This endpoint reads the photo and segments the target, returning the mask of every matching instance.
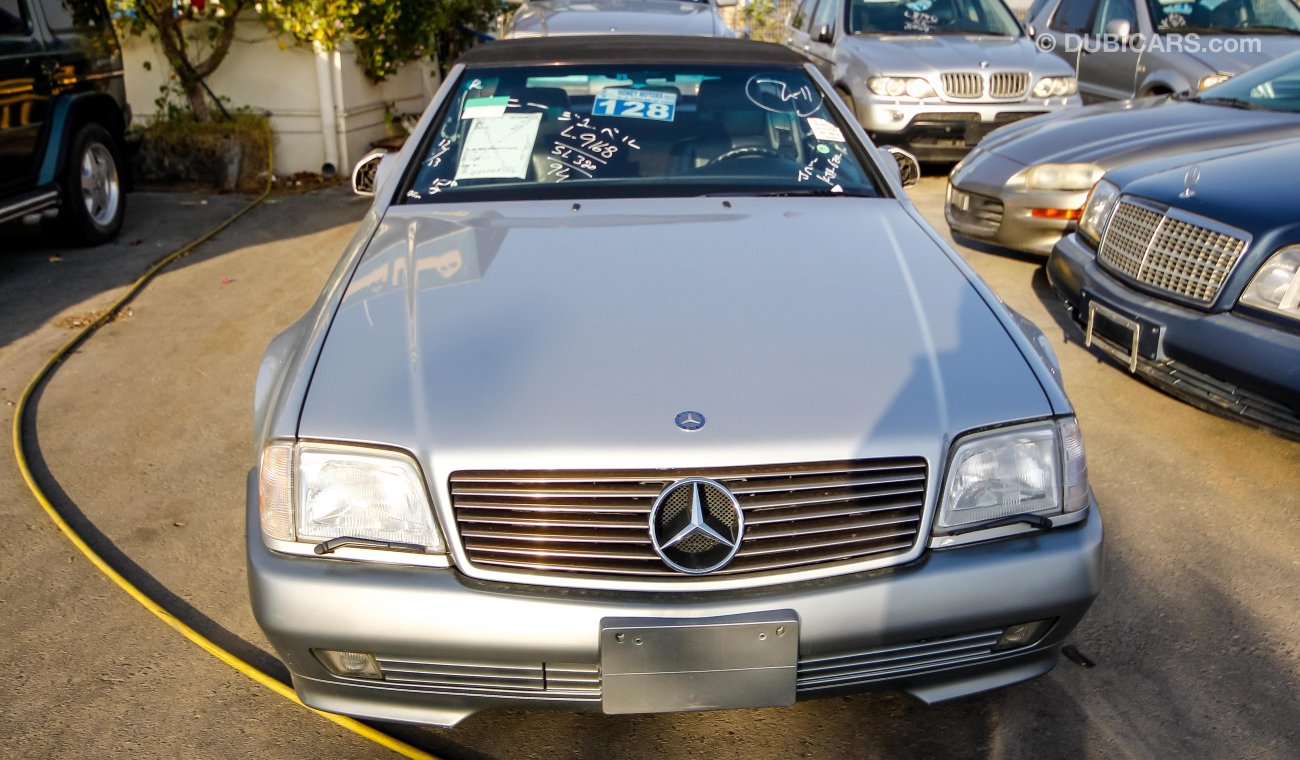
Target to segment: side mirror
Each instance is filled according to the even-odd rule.
[[[354,167],[351,177],[352,189],[355,194],[363,196],[374,196],[380,182],[380,166],[391,153],[382,149],[375,149],[366,154]]]
[[[1132,31],[1132,26],[1130,20],[1117,18],[1109,20],[1105,25],[1104,30],[1104,34],[1107,39],[1113,39],[1126,42],[1130,39]]]
[[[898,178],[904,187],[909,187],[917,184],[921,176],[921,171],[919,162],[915,156],[909,152],[894,146],[885,146],[884,148],[894,159]]]
[[[734,7],[738,4],[738,0],[715,0],[716,5],[720,8],[730,7]]]
[[[816,36],[816,42],[823,43],[829,44],[834,42],[831,27],[828,25],[822,25],[818,30]]]

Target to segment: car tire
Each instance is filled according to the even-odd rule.
[[[123,170],[118,146],[106,129],[97,123],[86,123],[78,129],[70,143],[62,175],[62,195],[58,223],[59,232],[71,242],[89,246],[103,244],[115,238],[123,223],[126,202]]]

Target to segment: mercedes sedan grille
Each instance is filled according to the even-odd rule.
[[[1128,198],[1119,202],[1107,226],[1098,251],[1098,261],[1106,269],[1130,281],[1202,306],[1213,303],[1248,245],[1250,235],[1173,209],[1160,209]]]
[[[720,482],[735,495],[743,512],[745,532],[735,559],[709,576],[770,572],[905,554],[917,544],[925,501],[927,466],[921,457],[685,470],[456,472],[450,478],[452,502],[462,545],[471,563],[484,568],[536,573],[630,578],[683,577],[656,554],[650,538],[649,519],[653,503],[666,486],[684,477],[706,477]]]

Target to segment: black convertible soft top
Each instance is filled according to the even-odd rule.
[[[634,63],[638,64],[683,63],[717,63],[801,65],[805,60],[792,51],[776,44],[746,40],[660,35],[579,35],[496,41],[475,47],[460,57],[459,62],[469,66],[513,66],[582,63]]]

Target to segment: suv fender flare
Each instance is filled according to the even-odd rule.
[[[37,179],[38,187],[53,184],[63,171],[68,144],[81,124],[90,121],[101,124],[112,136],[118,145],[119,154],[124,154],[123,136],[125,128],[118,104],[111,96],[103,93],[92,92],[72,94],[56,98],[51,108],[45,135],[44,148]]]

